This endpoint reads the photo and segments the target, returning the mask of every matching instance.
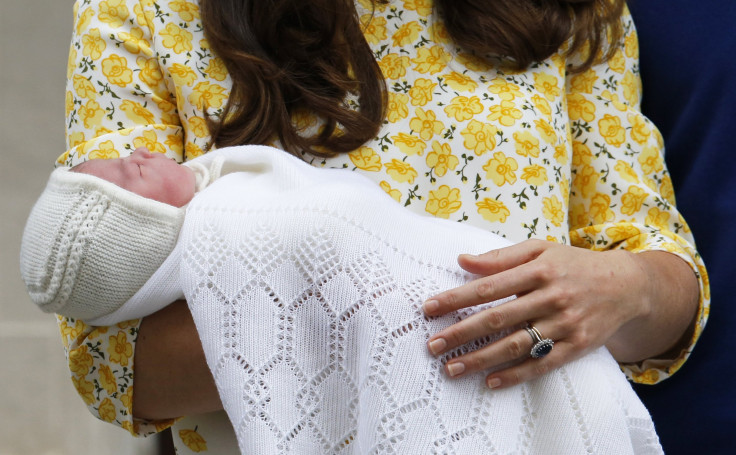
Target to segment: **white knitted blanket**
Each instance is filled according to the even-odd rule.
[[[386,454],[456,453],[461,454],[605,454],[662,453],[650,416],[607,351],[603,348],[531,382],[499,392],[484,388],[483,373],[452,381],[441,370],[448,357],[433,358],[424,346],[430,335],[471,313],[426,319],[419,307],[425,298],[472,278],[455,264],[459,252],[477,253],[509,244],[501,238],[467,226],[418,216],[397,205],[373,184],[348,171],[316,169],[266,148],[241,149],[239,160],[252,164],[249,171],[226,175],[198,195],[190,205],[180,239],[182,284],[225,408],[233,424],[242,453],[253,454]]]

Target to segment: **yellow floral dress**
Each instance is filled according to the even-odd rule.
[[[358,0],[357,6],[367,39],[385,76],[389,92],[388,115],[378,136],[353,152],[328,159],[311,159],[312,165],[344,168],[363,173],[409,210],[474,225],[515,240],[538,238],[597,250],[624,248],[631,251],[664,250],[678,255],[690,264],[700,280],[701,298],[697,326],[689,347],[676,358],[621,366],[634,381],[654,383],[674,373],[686,359],[707,318],[709,298],[706,271],[695,249],[688,227],[674,207],[672,183],[664,165],[662,139],[655,127],[639,112],[638,47],[634,27],[628,15],[624,18],[625,38],[611,60],[579,75],[566,73],[567,59],[558,54],[521,72],[502,71],[493,66],[493,58],[482,59],[456,48],[432,10],[432,0],[393,0],[387,5],[378,5],[373,15],[369,0]],[[197,2],[178,0],[77,0],[67,76],[66,113],[68,151],[58,158],[58,165],[72,165],[91,159],[125,156],[141,145],[181,161],[200,155],[209,139],[205,121],[206,113],[217,116],[229,98],[230,80],[221,60],[213,55],[203,35]],[[58,318],[75,387],[94,415],[142,436],[172,425],[180,453],[212,451],[227,438],[223,416],[190,417],[174,422],[146,422],[132,419],[133,352],[140,321],[131,321],[111,327],[91,327],[69,318]],[[294,119],[309,124],[310,118]]]

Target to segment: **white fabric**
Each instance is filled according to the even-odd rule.
[[[441,290],[456,286],[472,278],[455,265],[457,253],[478,253],[509,244],[501,238],[467,226],[420,217],[400,207],[370,183],[347,171],[314,169],[285,154],[252,147],[226,150],[228,158],[237,158],[242,172],[227,174],[196,196],[189,206],[177,249],[181,259],[181,282],[225,408],[235,428],[241,452],[262,454],[385,453],[473,453],[604,454],[662,453],[652,421],[609,353],[603,348],[531,382],[499,392],[483,387],[483,373],[452,381],[442,373],[442,363],[457,352],[435,360],[424,347],[429,336],[470,313],[427,319],[419,309],[423,300]]]
[[[136,195],[98,177],[59,168],[53,172],[44,190],[31,211],[23,233],[20,256],[20,270],[31,300],[45,312],[52,312],[80,319],[91,319],[112,312],[135,293],[161,265],[174,248],[184,216],[182,209]]]

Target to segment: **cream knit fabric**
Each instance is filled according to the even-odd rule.
[[[423,300],[441,290],[456,286],[472,278],[455,265],[458,252],[476,253],[508,245],[503,239],[462,224],[443,222],[415,215],[396,204],[373,185],[346,171],[314,169],[284,154],[250,148],[237,155],[251,165],[251,172],[232,173],[216,181],[190,203],[177,250],[181,257],[181,282],[219,391],[243,453],[275,454],[372,453],[475,453],[602,454],[662,453],[651,419],[609,353],[602,348],[535,381],[499,392],[484,388],[482,373],[451,381],[442,372],[442,363],[463,350],[436,359],[428,354],[425,345],[428,336],[478,309],[428,320],[419,309]],[[233,198],[232,194],[248,194],[249,198]]]
[[[136,195],[100,178],[59,168],[53,172],[44,191],[32,209],[25,227],[21,245],[20,264],[22,277],[32,301],[44,311],[81,319],[91,319],[110,313],[135,294],[159,267],[174,247],[184,215],[181,209]]]

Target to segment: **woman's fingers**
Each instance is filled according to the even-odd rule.
[[[445,366],[447,374],[454,377],[495,368],[512,364],[517,364],[525,359],[531,358],[531,350],[535,343],[526,329],[519,329],[505,337],[480,349],[450,360]],[[564,338],[561,332],[557,331],[544,323],[534,324],[544,338],[557,339]],[[541,358],[530,359],[542,364],[545,368],[553,364],[559,356],[559,346],[555,344],[549,354]],[[513,373],[509,376],[504,372],[512,367],[508,367],[503,372],[499,372],[493,376],[503,375],[508,383],[509,377],[513,377]],[[555,352],[551,362],[547,359],[551,354]]]
[[[531,357],[521,363],[491,374],[486,377],[486,384],[489,388],[496,389],[511,387],[527,381],[535,379],[577,358],[581,355],[572,345],[563,341],[555,344],[551,352],[543,358],[536,359]]]
[[[489,275],[513,268],[533,260],[547,248],[551,245],[548,242],[532,239],[511,246],[489,251],[476,256],[465,254],[459,256],[458,263],[462,268],[471,273],[483,275]]]

